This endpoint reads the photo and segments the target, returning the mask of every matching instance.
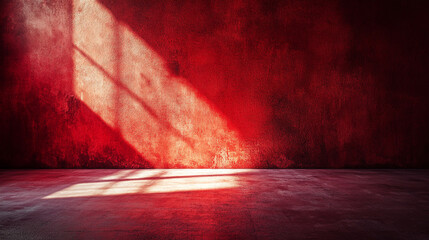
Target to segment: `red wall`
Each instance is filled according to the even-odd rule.
[[[1,23],[1,92],[0,97],[1,167],[253,167],[284,168],[288,167],[311,168],[376,167],[428,167],[428,82],[429,18],[425,11],[425,1],[266,1],[257,0],[241,1],[132,1],[99,1],[100,6],[151,48],[164,61],[171,79],[179,79],[216,113],[227,123],[229,131],[237,132],[241,147],[245,145],[247,163],[238,161],[233,164],[215,165],[211,159],[219,155],[211,143],[202,149],[209,151],[199,163],[196,157],[185,163],[169,162],[168,155],[158,151],[170,151],[172,143],[160,143],[159,138],[142,140],[154,145],[154,153],[146,154],[120,131],[107,123],[94,108],[89,107],[73,90],[76,64],[73,60],[73,15],[76,8],[72,1],[44,1],[14,0],[2,4]],[[165,105],[153,104],[153,110],[146,109],[165,126],[158,131],[170,131],[175,128],[168,115],[176,108],[189,109],[175,102],[174,109],[159,110]],[[162,164],[153,162],[156,156],[163,158]],[[198,143],[197,136],[185,136]],[[196,122],[202,118],[189,118]],[[212,139],[222,138],[214,134]]]

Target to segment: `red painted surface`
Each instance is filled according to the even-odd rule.
[[[3,167],[303,167],[428,167],[428,95],[428,19],[423,1],[380,1],[376,3],[369,1],[352,3],[347,1],[169,1],[98,1],[96,8],[74,1],[37,2],[25,0],[3,3],[1,19],[2,41],[1,123],[1,159]],[[83,79],[90,79],[94,85],[87,85]]]

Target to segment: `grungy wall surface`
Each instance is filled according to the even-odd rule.
[[[1,134],[0,167],[98,168],[119,167],[148,168],[308,168],[380,167],[419,168],[429,166],[428,110],[429,20],[426,1],[264,1],[260,0],[204,1],[71,0],[51,1],[10,0],[1,4],[0,24],[1,34],[0,130]]]

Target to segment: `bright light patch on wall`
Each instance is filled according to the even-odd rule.
[[[212,168],[251,167],[247,148],[235,130],[230,127],[223,115],[212,108],[200,94],[182,78],[170,74],[165,62],[141,37],[137,35],[125,24],[117,20],[109,10],[95,0],[75,0],[73,8],[74,84],[75,95],[115,130],[147,160],[156,168]]]
[[[45,199],[84,197],[109,196],[129,194],[169,193],[174,192],[199,191],[208,190],[215,190],[233,188],[239,187],[237,174],[243,173],[249,170],[211,170],[203,169],[201,170],[188,170],[138,170],[133,174],[129,174],[131,170],[121,170],[109,176],[98,179],[93,182],[81,183],[76,184],[42,198]]]

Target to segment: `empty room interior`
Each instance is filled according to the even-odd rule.
[[[0,239],[357,239],[429,239],[429,17],[427,0],[381,0],[372,1],[320,0],[8,0],[0,2]]]

